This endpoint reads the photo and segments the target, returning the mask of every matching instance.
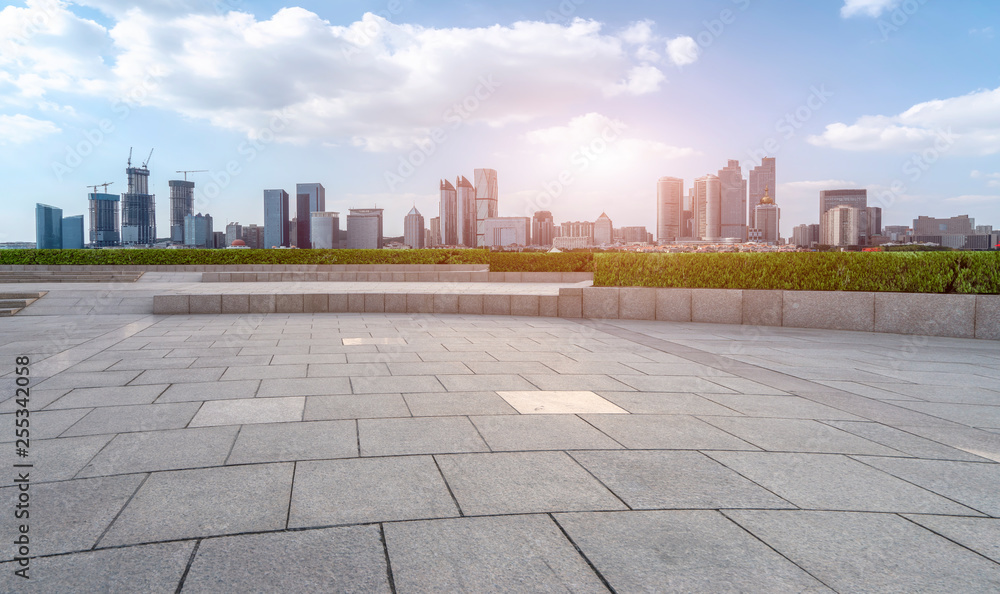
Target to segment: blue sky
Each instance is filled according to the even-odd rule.
[[[990,0],[821,0],[791,3],[774,0],[713,0],[698,2],[489,2],[363,1],[150,0],[137,7],[120,0],[36,0],[9,4],[0,11],[0,175],[6,184],[0,203],[0,241],[33,241],[35,202],[62,207],[66,215],[86,214],[87,185],[114,181],[110,193],[125,191],[125,159],[141,162],[155,149],[150,165],[160,237],[167,235],[168,180],[181,178],[175,170],[196,169],[196,208],[222,222],[263,223],[262,190],[318,181],[326,186],[328,211],[377,206],[386,210],[386,235],[402,234],[402,218],[414,204],[428,218],[436,216],[438,179],[472,175],[475,167],[498,169],[501,216],[528,216],[536,209],[552,210],[557,221],[593,220],[605,210],[617,225],[655,225],[655,181],[662,176],[683,177],[687,184],[737,158],[747,171],[761,155],[776,156],[783,236],[796,224],[818,222],[818,191],[848,187],[869,187],[871,204],[884,207],[884,224],[908,224],[917,216],[971,215],[980,224],[1000,224],[1000,4]]]

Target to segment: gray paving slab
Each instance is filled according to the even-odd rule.
[[[494,392],[449,392],[445,393],[407,394],[403,396],[408,407],[413,416],[442,416],[519,414],[506,401]]]
[[[703,420],[762,449],[770,451],[832,453],[898,456],[901,452],[816,421],[807,419],[782,419],[747,417],[704,417]]]
[[[826,586],[715,511],[630,511],[626,512],[555,514],[555,518],[583,553],[617,592],[831,592]]]
[[[355,395],[310,396],[306,398],[304,421],[320,420],[380,418],[409,417],[411,412],[401,394],[364,394]]]
[[[543,516],[506,516],[486,518],[469,518],[388,524],[384,529],[397,592],[607,592],[606,588],[549,517]]]
[[[356,423],[349,421],[319,421],[306,423],[275,423],[260,425],[247,425],[242,427],[226,462],[230,464],[236,464],[357,457],[358,453]]]
[[[34,384],[33,387],[44,389],[80,388],[95,387],[124,386],[137,377],[143,371],[135,370],[128,371],[75,372],[64,372]]]
[[[459,512],[433,459],[429,456],[396,457],[351,459],[299,462],[297,466],[289,516],[289,528],[451,517],[459,516]]]
[[[442,472],[465,515],[483,515],[595,510],[617,510],[626,508],[624,504],[575,461],[564,452],[518,452],[510,453],[441,455],[436,457]]]
[[[633,414],[714,415],[741,415],[737,412],[696,394],[676,393],[623,392],[598,391],[597,394]]]
[[[861,417],[821,404],[796,396],[732,394],[705,394],[706,398],[748,416],[794,419],[862,420]]]
[[[378,526],[357,526],[316,530],[234,536],[208,539],[202,542],[184,583],[184,592],[333,592],[390,592],[386,562]]]
[[[264,379],[272,379],[305,378],[307,373],[307,365],[262,365],[260,366],[246,366],[230,367],[225,370],[220,379],[224,381]]]
[[[795,506],[720,464],[702,453],[685,451],[580,451],[569,454],[633,509],[701,509],[746,508],[768,509],[795,508]]]
[[[986,461],[987,459],[956,448],[951,447],[880,423],[868,422],[836,421],[823,421],[824,423],[917,458],[966,461]]]
[[[197,360],[193,358],[161,358],[157,359],[126,359],[105,368],[111,371],[151,370],[152,369],[183,369],[188,367]],[[83,371],[83,369],[79,369],[80,365],[70,368],[74,371]]]
[[[987,428],[1000,428],[1000,405],[982,405],[939,403],[909,402],[899,402],[899,406],[972,427]]]
[[[938,534],[978,553],[1000,564],[1000,520],[996,519],[925,515],[905,515],[906,518]]]
[[[111,435],[30,440],[30,456],[26,459],[18,458],[13,447],[0,448],[0,463],[6,468],[11,468],[13,464],[26,462],[34,464],[35,472],[32,476],[32,482],[53,482],[71,479],[112,439]]]
[[[824,454],[805,454],[758,452],[706,452],[709,456],[786,500],[804,509],[903,513],[921,513],[978,516],[978,512],[845,456]]]
[[[27,580],[14,575],[14,566],[10,563],[0,564],[0,592],[101,592],[123,594],[132,592],[171,593],[177,590],[194,547],[194,541],[165,543],[39,558],[33,559],[28,574],[31,578]]]
[[[32,555],[48,555],[88,550],[94,547],[103,532],[129,500],[142,482],[144,475],[117,476],[34,484],[30,486],[29,534],[33,534],[30,550]],[[0,529],[13,540],[23,519],[16,519],[14,513],[6,513],[0,521]],[[0,489],[0,499],[7,510],[14,510],[18,497],[19,490],[13,486]],[[1,560],[12,560],[15,555],[15,546],[8,546],[3,549]]]
[[[172,384],[156,399],[156,403],[187,402],[251,398],[257,395],[261,380],[241,380],[239,381],[188,383]]]
[[[996,462],[1000,462],[1000,435],[988,431],[961,426],[914,426],[898,425],[901,430],[941,443]]]
[[[249,532],[285,529],[292,482],[293,463],[281,463],[160,472],[151,474],[101,540],[100,546],[104,547]]]
[[[895,515],[879,514],[790,511],[729,511],[725,514],[802,568],[838,592],[980,592],[995,591],[1000,585],[1000,566],[980,556]]]
[[[37,390],[33,388],[29,389],[31,410],[40,410],[45,408],[69,392],[68,388],[53,390]],[[10,389],[4,382],[0,381],[0,390],[3,390],[5,399],[0,404],[0,413],[9,413],[13,412],[19,408],[18,399],[15,391]]]
[[[723,431],[699,419],[685,415],[580,415],[584,419],[629,449],[695,449],[758,450],[756,446]]]
[[[386,362],[375,362],[371,363],[336,363],[310,364],[308,367],[308,377],[313,378],[333,377],[370,376],[387,376],[392,375],[389,370]]]
[[[614,391],[629,391],[632,387],[606,375],[581,375],[545,374],[527,374],[522,377],[541,390],[591,390]]]
[[[66,437],[74,436],[175,429],[185,427],[199,409],[200,403],[189,402],[183,403],[155,404],[128,406],[115,406],[95,408],[61,435]],[[67,412],[77,412],[87,409],[75,409]]]
[[[350,384],[355,394],[415,393],[432,392],[442,392],[447,391],[439,379],[465,376],[443,376],[439,378],[430,374],[429,376],[350,377]]]
[[[80,388],[71,390],[66,395],[46,406],[47,410],[75,408],[84,408],[146,404],[151,404],[169,387],[165,384],[157,385],[126,386],[99,388]],[[31,400],[35,403],[34,393]]]
[[[862,462],[899,478],[934,492],[985,514],[995,517],[1000,517],[1000,464],[992,463],[951,462],[936,460],[923,460],[892,458],[864,458]]]
[[[305,402],[305,397],[277,397],[273,398],[239,399],[233,400],[216,400],[203,403],[189,425],[191,427],[199,427],[264,423],[278,423],[302,420]]]
[[[623,449],[621,445],[575,415],[502,415],[500,416],[476,416],[471,419],[492,451],[568,450],[597,449]]]
[[[439,453],[484,452],[490,450],[476,428],[467,417],[426,417],[422,418],[390,419],[362,419],[358,421],[360,449],[362,456],[380,456]]]
[[[484,391],[497,390],[531,390],[538,389],[537,386],[518,375],[444,375],[436,377],[448,392]]]
[[[260,381],[260,388],[257,393],[257,397],[314,396],[352,394],[350,378],[343,377],[341,378],[300,378],[278,379],[265,379]]]
[[[85,477],[205,467],[222,466],[236,438],[238,427],[214,427],[199,429],[183,429],[121,434],[117,436],[79,472],[79,477]]]
[[[30,412],[30,438],[37,439],[48,439],[58,437],[91,411],[91,409],[72,409],[70,410],[61,410]],[[0,426],[10,429],[0,433],[0,442],[7,443],[14,442],[16,438],[14,429],[15,425],[15,414],[0,415]]]
[[[613,378],[634,389],[645,392],[661,393],[666,392],[712,394],[732,394],[736,391],[709,380],[698,377],[686,376],[654,376],[632,375],[618,375]]]

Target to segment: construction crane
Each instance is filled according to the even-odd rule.
[[[94,192],[92,193],[97,194],[97,189],[98,187],[102,187],[104,188],[104,192],[106,195],[107,191],[107,187],[111,185],[115,182],[106,182],[108,183],[91,185],[85,186],[89,188],[93,188]]]
[[[130,151],[127,163],[127,167],[130,168],[131,168],[131,159],[133,151],[133,147],[130,147]]]
[[[148,162],[150,162],[153,152],[154,149],[151,149],[149,156],[145,162],[143,162],[142,166],[144,169],[148,169],[147,164],[148,166]]]
[[[184,181],[187,181],[187,177],[186,177],[188,173],[207,172],[210,170],[179,170],[174,173],[183,173],[184,175]]]

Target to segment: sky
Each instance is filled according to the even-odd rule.
[[[109,194],[126,191],[125,162],[148,163],[160,237],[168,236],[168,183],[183,169],[196,184],[196,211],[213,215],[217,231],[227,222],[263,224],[263,190],[319,182],[326,187],[327,211],[383,207],[386,236],[402,235],[404,215],[415,205],[427,220],[437,215],[439,179],[472,178],[476,167],[498,170],[500,216],[529,216],[537,210],[552,210],[556,221],[594,220],[605,211],[617,226],[644,225],[655,233],[656,180],[664,176],[682,177],[686,185],[739,159],[745,176],[765,155],[777,158],[777,199],[785,238],[797,224],[818,223],[820,190],[868,187],[870,205],[882,207],[884,225],[910,225],[916,216],[973,216],[978,224],[1000,226],[1000,4],[994,0],[876,0],[528,1],[326,0],[148,0],[137,5],[123,0],[31,0],[6,4],[0,17],[0,242],[34,241],[34,203],[61,207],[65,216],[86,214],[88,185],[111,183]]]

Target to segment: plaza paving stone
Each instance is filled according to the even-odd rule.
[[[1,591],[608,591],[925,591],[1000,591],[1000,416],[1000,351],[995,340],[918,338],[859,332],[687,323],[450,314],[347,313],[151,315],[152,295],[179,291],[267,296],[285,290],[282,283],[200,283],[182,273],[158,273],[126,287],[40,285],[51,293],[16,316],[0,319],[0,355],[32,357],[29,457],[15,456],[13,369],[0,366],[0,463],[10,470],[0,493],[0,537],[11,543],[15,536],[13,462],[31,462],[31,585],[13,579],[12,545],[0,559]],[[516,391],[543,397],[547,391],[590,391],[620,413],[525,414],[497,393]],[[477,294],[555,296],[560,285],[465,283]],[[345,294],[387,293],[385,283],[315,283],[315,289]],[[454,291],[445,283],[398,283],[405,292]]]

